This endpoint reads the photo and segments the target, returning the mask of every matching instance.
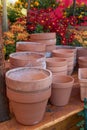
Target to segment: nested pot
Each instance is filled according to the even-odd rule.
[[[84,98],[87,98],[87,68],[79,68],[78,72],[78,76],[80,87],[80,96],[82,101],[84,101]]]
[[[52,56],[56,57],[65,58],[67,60],[68,68],[68,75],[71,75],[73,71],[74,67],[74,52],[70,50],[65,50],[67,49],[63,50],[65,49],[61,49],[57,50],[53,50],[52,52]]]
[[[77,48],[72,46],[68,46],[64,45],[66,46],[62,45],[58,45],[57,47],[56,45],[56,49],[60,49],[64,50],[62,49],[67,50],[73,51],[74,55],[74,66],[76,66],[77,60]]]
[[[69,101],[72,89],[74,81],[74,80],[71,76],[65,75],[55,75],[54,77],[53,75],[52,89],[51,97],[50,100],[53,105],[58,106],[64,106],[69,103]]]
[[[83,56],[87,56],[87,48],[83,47],[77,47],[77,58]]]
[[[17,42],[16,45],[16,51],[24,51],[37,52],[45,52],[46,49],[46,45],[36,42]]]
[[[11,103],[13,111],[17,121],[21,123],[21,124],[28,125],[32,125],[36,124],[42,120],[44,116],[47,103],[48,100],[51,94],[51,88],[52,78],[52,74],[49,70],[43,69],[34,68],[24,67],[20,67],[22,68],[18,68],[10,70],[7,72],[6,73],[6,81],[7,91],[7,95]]]
[[[87,56],[82,56],[84,57],[78,57],[78,62],[79,68],[87,68]]]
[[[11,68],[24,67],[28,66],[29,67],[35,67],[46,68],[46,63],[45,59],[46,61],[45,55],[41,53],[31,52],[15,52],[17,53],[13,53],[9,55],[9,57]]]

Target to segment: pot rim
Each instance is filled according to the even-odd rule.
[[[38,58],[40,59],[37,58],[36,60],[39,60],[45,58],[45,54],[44,53],[34,52],[25,51],[23,52],[20,51],[20,52],[11,53],[9,56],[9,58],[17,60],[26,61],[28,61],[28,59],[23,59],[25,60],[15,57],[14,56],[18,54],[21,55],[23,54],[28,55],[26,54],[31,55],[32,54],[36,56],[40,55],[41,57]],[[42,58],[42,56],[43,56],[43,57]]]
[[[63,83],[59,82],[60,83],[52,81],[52,84],[57,84],[55,85],[59,84],[62,85],[60,84],[64,84],[73,83],[74,82],[74,78],[72,76],[66,75],[56,75],[52,76],[55,78],[56,77],[63,77],[61,76],[66,77],[67,77],[71,79],[71,81],[67,82],[61,82]],[[62,87],[57,87],[60,88]],[[64,88],[65,88],[65,87],[64,86]]]
[[[40,82],[45,80],[48,79],[50,78],[48,77],[52,77],[52,72],[50,70],[46,69],[39,68],[31,67],[20,67],[12,69],[8,71],[7,71],[5,75],[8,81],[9,80],[15,81],[19,83],[21,82],[22,83],[29,83],[33,81],[35,84],[35,82],[39,82],[40,80]],[[38,80],[35,80],[23,81],[11,78],[10,76],[9,78],[10,73],[12,73],[16,71],[24,70],[25,69],[29,69],[27,70],[32,69],[30,70],[34,69],[37,70],[41,70],[48,73],[50,74],[46,77]]]

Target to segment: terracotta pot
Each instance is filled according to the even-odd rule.
[[[30,37],[30,39],[40,40],[45,39],[52,39],[56,38],[56,33],[34,33],[36,34],[31,34]]]
[[[6,75],[6,84],[12,89],[16,89],[18,91],[33,91],[45,89],[51,84],[52,78],[52,73],[48,70],[36,68],[21,67],[19,68],[13,69],[7,72]]]
[[[85,56],[87,56],[87,48],[81,47],[77,47],[77,60],[78,58],[78,57]]]
[[[61,49],[68,50],[66,49],[71,50],[72,50],[74,54],[74,66],[76,66],[77,60],[77,48],[72,46],[70,46],[64,45],[66,46],[62,45],[58,45],[57,47],[56,45],[56,49]]]
[[[83,56],[85,57],[79,57],[78,60],[79,68],[87,68],[87,56]]]
[[[52,52],[52,56],[57,57],[63,58],[67,60],[68,68],[68,75],[71,75],[73,71],[74,67],[74,52],[70,50],[66,50],[65,48],[65,50],[61,49],[57,50],[53,50]],[[72,67],[69,66],[73,65],[72,66]],[[71,68],[72,68],[72,69],[71,70]]]
[[[50,72],[54,72],[54,73],[63,71],[67,70],[67,65],[63,66],[59,67],[61,66],[55,67],[48,67],[46,68],[52,71]]]
[[[21,67],[25,66],[26,68],[26,66],[31,67],[38,67],[46,69],[44,68],[46,68],[46,64],[45,59],[46,61],[45,55],[41,53],[27,52],[18,52],[10,54],[9,58],[11,66],[14,66],[16,68],[17,67]]]
[[[64,49],[61,49],[57,50],[53,50],[52,53],[53,56],[58,56],[60,53],[61,58],[63,55],[65,58],[72,57],[74,56],[74,52],[72,50]]]
[[[78,76],[80,87],[80,96],[82,101],[84,101],[84,98],[87,98],[87,68],[79,68],[78,72]]]
[[[16,45],[16,51],[25,51],[38,52],[45,52],[46,49],[46,45],[36,42],[17,42]]]
[[[62,58],[52,57],[50,58],[46,58],[46,63],[47,67],[54,67],[63,66],[67,65],[67,60]]]
[[[74,80],[71,76],[63,75],[57,75],[53,76],[52,88],[52,92],[50,100],[53,105],[59,106],[63,106],[67,104],[68,104],[70,97],[72,88],[74,81]]]
[[[42,120],[44,116],[47,103],[48,100],[51,94],[51,86],[50,88],[52,81],[52,73],[48,70],[35,68],[21,67],[23,68],[19,68],[11,70],[7,72],[6,73],[6,79],[7,91],[7,95],[11,103],[13,111],[17,121],[21,123],[21,124],[28,125],[32,125],[36,124]]]

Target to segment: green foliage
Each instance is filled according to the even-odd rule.
[[[15,22],[17,19],[18,18],[22,17],[23,15],[21,12],[21,10],[17,9],[12,6],[10,8],[10,5],[7,9],[8,13],[8,18],[10,21],[11,22]]]
[[[55,1],[57,0],[31,0],[31,5],[35,5],[33,6],[39,9],[44,9],[42,8],[46,9],[51,7],[52,8],[56,8],[59,4],[60,3]]]
[[[10,58],[9,57],[9,53],[10,54],[16,51],[16,45],[14,44],[11,45],[11,44],[7,45],[4,46],[6,51],[5,58],[6,59]]]

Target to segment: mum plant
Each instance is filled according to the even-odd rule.
[[[68,27],[72,25],[73,27],[77,21],[76,17],[70,16],[72,17],[67,18],[62,15],[64,14],[60,14],[59,9],[58,7],[54,9],[55,8],[49,7],[49,8],[43,9],[33,8],[29,10],[27,17],[27,29],[29,33],[34,33],[49,32],[56,32],[57,36],[57,44],[69,45],[73,45],[74,38],[74,34],[71,32],[70,32],[68,28],[70,28]]]
[[[3,38],[4,46],[6,51],[5,52],[5,58],[8,59],[9,55],[10,54],[16,51],[16,42],[19,41],[27,41],[29,37],[29,34],[26,30],[26,18],[25,17],[21,17],[23,18],[19,18],[14,24],[11,25],[13,26],[10,26],[10,30],[9,31],[4,33]]]

